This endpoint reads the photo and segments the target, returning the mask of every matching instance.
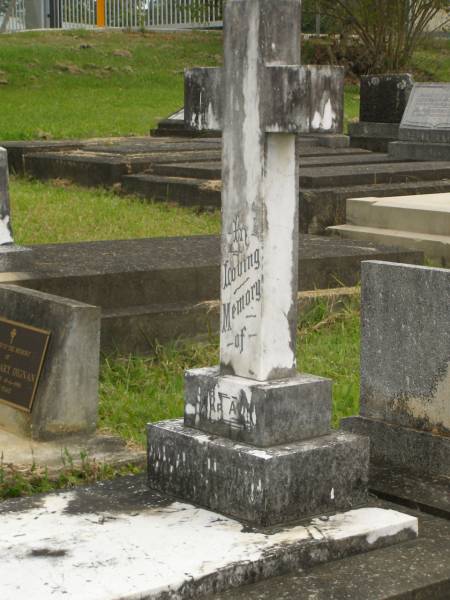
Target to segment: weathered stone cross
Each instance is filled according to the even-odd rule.
[[[10,217],[8,182],[8,169],[7,152],[4,148],[0,148],[0,247],[13,243],[13,238]]]
[[[186,72],[186,120],[194,129],[223,129],[222,176],[221,360],[221,372],[262,381],[291,376],[296,372],[295,349],[298,249],[297,231],[298,177],[295,133],[312,131],[331,131],[339,126],[339,115],[334,106],[336,95],[330,93],[337,72],[333,68],[298,67],[300,52],[301,0],[228,0],[225,7],[224,28],[224,69],[196,69]]]
[[[352,506],[365,500],[368,454],[365,438],[347,437],[331,432],[331,380],[296,372],[295,351],[298,248],[298,186],[296,133],[317,129],[332,130],[340,125],[333,103],[333,81],[342,81],[342,71],[326,68],[294,66],[299,52],[301,0],[227,0],[225,7],[224,71],[197,69],[189,74],[187,86],[205,109],[198,112],[197,126],[214,128],[222,123],[223,135],[222,179],[221,352],[221,366],[186,371],[184,421],[167,421],[148,425],[148,474],[151,487],[246,520],[265,525]],[[218,94],[218,100],[208,100],[214,88]]]

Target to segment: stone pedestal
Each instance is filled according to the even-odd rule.
[[[369,445],[367,437],[339,432],[305,441],[276,446],[264,449],[237,443],[225,438],[212,435],[184,426],[181,420],[148,425],[148,436],[149,486],[163,492],[254,524],[264,526],[285,523],[313,515],[345,510],[364,504],[367,500]]]
[[[184,421],[186,426],[196,428],[212,434],[219,435],[260,447],[266,447],[303,440],[324,435],[330,433],[330,426],[332,402],[331,391],[331,381],[320,377],[303,374],[283,380],[262,382],[235,376],[221,376],[219,367],[188,370],[185,377],[185,410]]]

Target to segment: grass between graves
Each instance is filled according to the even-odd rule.
[[[214,337],[206,341],[189,342],[180,341],[164,345],[156,345],[151,356],[133,356],[105,357],[102,364],[100,388],[100,426],[140,444],[145,444],[145,423],[183,416],[183,374],[186,369],[218,364],[218,338]],[[354,300],[341,310],[330,310],[326,303],[319,300],[299,323],[297,356],[299,370],[331,378],[335,383],[333,393],[333,426],[337,426],[342,417],[359,413],[359,304]]]
[[[100,386],[100,428],[121,435],[126,440],[145,445],[145,426],[147,422],[183,416],[183,376],[185,369],[216,364],[218,360],[218,338],[214,337],[206,341],[196,342],[181,341],[155,347],[151,356],[119,356],[102,358]],[[353,300],[338,310],[331,310],[325,302],[319,300],[299,322],[298,331],[298,370],[328,377],[334,380],[333,397],[333,427],[337,426],[342,417],[358,413],[359,381],[359,304],[357,300]],[[98,463],[87,455],[81,456],[81,466],[75,467],[73,457],[63,452],[60,474],[56,477],[51,477],[46,470],[35,467],[25,470],[4,463],[0,456],[0,500],[92,483],[139,471],[136,467],[114,468],[109,465]]]
[[[34,494],[50,492],[55,490],[90,484],[103,480],[125,475],[138,474],[139,468],[132,466],[125,466],[118,469],[106,464],[101,464],[82,453],[80,456],[81,462],[80,466],[75,466],[73,457],[67,452],[63,453],[61,459],[61,468],[58,475],[50,476],[46,468],[38,468],[35,464],[30,468],[20,468],[14,465],[3,463],[3,457],[0,457],[0,500],[4,500],[24,496],[29,496]]]
[[[98,188],[86,188],[70,185],[63,181],[55,180],[46,183],[14,177],[11,180],[10,191],[15,239],[18,244],[60,243],[112,239],[127,239],[148,237],[217,234],[220,230],[220,211],[204,212],[167,203],[144,202],[129,196],[121,197],[110,191]]]
[[[146,134],[158,121],[183,105],[183,71],[185,67],[221,65],[222,58],[222,33],[216,31],[144,32],[94,31],[72,31],[26,32],[0,36],[0,100],[2,108],[2,118],[0,122],[0,139],[79,138],[102,136]],[[418,80],[450,81],[450,41],[436,39],[425,42],[414,56],[412,71]],[[359,91],[357,86],[348,84],[345,95],[345,122],[358,118]],[[306,61],[318,60],[313,41],[305,41],[302,51]],[[321,60],[329,61],[330,57],[325,53]]]

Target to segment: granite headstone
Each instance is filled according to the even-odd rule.
[[[389,74],[387,75],[369,75],[361,77],[360,92],[360,121],[364,122],[381,123],[400,123],[402,119],[414,82],[411,74]]]
[[[371,463],[397,467],[422,474],[450,476],[450,270],[444,269],[371,261],[362,263],[362,309],[361,372],[361,415],[343,420],[345,430],[368,434],[371,440]]]
[[[362,147],[377,152],[386,152],[389,143],[398,139],[400,123],[415,81],[409,73],[399,74],[368,75],[361,77],[360,92],[360,118],[359,122],[349,124],[350,144],[354,147]]]
[[[391,143],[389,147],[389,153],[392,158],[403,160],[412,160],[435,161],[450,160],[450,84],[442,83],[421,83],[415,85],[413,89],[399,129],[399,141]]]

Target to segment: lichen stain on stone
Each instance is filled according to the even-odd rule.
[[[450,435],[450,362],[446,372],[440,380],[438,380],[429,396],[415,397],[409,397],[405,394],[396,398],[392,402],[392,408],[396,413],[412,423],[415,427],[437,433],[446,435]]]

